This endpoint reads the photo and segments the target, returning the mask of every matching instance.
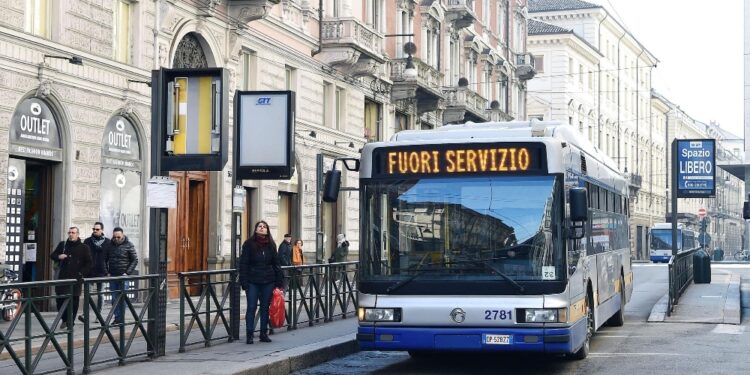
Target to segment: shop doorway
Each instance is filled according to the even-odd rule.
[[[53,266],[49,257],[56,243],[52,237],[52,222],[54,202],[54,171],[55,163],[9,157],[7,222],[6,237],[8,263],[15,269],[21,272],[21,280],[28,281],[50,280],[55,278]]]
[[[177,193],[178,199],[177,208],[169,210],[168,263],[169,297],[176,299],[179,295],[179,279],[176,274],[180,272],[202,271],[207,270],[208,236],[207,216],[208,212],[208,190],[209,176],[207,172],[171,172],[170,177],[177,181]],[[192,296],[200,293],[200,287],[191,287],[187,289]]]

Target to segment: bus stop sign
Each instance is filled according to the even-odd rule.
[[[677,198],[706,198],[715,196],[715,139],[694,139],[692,140],[675,140],[676,144],[675,148],[677,163],[673,167],[673,173],[676,173]]]

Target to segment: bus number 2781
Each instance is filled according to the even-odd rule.
[[[512,310],[486,310],[484,311],[485,315],[485,320],[512,320]]]

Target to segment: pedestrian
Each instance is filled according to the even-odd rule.
[[[337,237],[337,246],[334,252],[333,257],[333,261],[336,263],[343,262],[347,260],[349,249],[349,243],[346,239],[345,234],[339,234]]]
[[[338,263],[346,261],[348,255],[349,243],[346,239],[344,234],[339,234],[337,237],[337,245],[335,250],[331,258],[334,263]],[[332,269],[333,274],[336,281],[340,280],[346,271],[346,265],[340,266],[334,266]]]
[[[299,239],[295,241],[295,244],[292,250],[292,265],[296,266],[300,266],[304,264],[303,247],[303,240]]]
[[[283,288],[283,277],[279,264],[279,257],[268,224],[261,220],[255,224],[253,235],[243,243],[241,256],[239,261],[240,277],[239,281],[242,289],[246,291],[247,304],[246,319],[246,344],[253,344],[253,336],[255,328],[255,321],[256,309],[260,299],[260,342],[272,342],[268,335],[269,307],[274,287]]]
[[[278,252],[280,264],[282,266],[292,266],[292,255],[291,234],[285,234],[282,242],[279,246]]]
[[[115,277],[132,275],[137,267],[138,257],[135,247],[124,234],[123,228],[118,227],[114,227],[112,236],[111,243],[106,252],[106,262],[108,275]],[[124,309],[126,305],[124,301],[118,301],[120,294],[126,292],[127,288],[127,283],[122,280],[116,280],[110,282],[109,288],[111,292],[112,301],[115,319],[114,323],[119,324],[124,322]]]
[[[73,294],[70,298],[70,303],[62,309],[68,297],[58,297],[56,300],[57,309],[62,311],[62,321],[61,328],[63,329],[74,326],[74,321],[67,318],[77,316],[81,291],[81,281],[89,272],[92,262],[89,248],[82,242],[79,236],[79,229],[74,226],[69,228],[68,233],[68,239],[60,242],[50,256],[53,261],[59,262],[59,271],[58,280],[75,279],[79,281],[73,289]],[[55,292],[57,296],[68,295],[71,291],[69,286],[55,286]]]
[[[92,263],[89,273],[87,277],[97,278],[107,276],[106,255],[105,253],[111,244],[111,240],[105,236],[103,223],[97,221],[93,226],[91,236],[85,239],[84,242],[88,247],[91,253]],[[97,302],[94,308],[100,313],[103,305],[103,282],[95,282],[97,293]],[[84,323],[84,316],[79,314],[78,319]]]
[[[292,265],[292,255],[291,234],[285,234],[282,242],[279,246],[278,254],[280,266],[284,267]],[[288,282],[290,275],[290,270],[284,270],[284,289],[287,290],[288,288]],[[273,333],[273,331],[270,332]]]

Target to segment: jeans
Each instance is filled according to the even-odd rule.
[[[97,293],[96,299],[97,301],[96,306],[93,307],[97,310],[95,311],[101,312],[101,308],[102,310],[104,296],[103,295],[103,283],[101,282],[97,282],[96,284],[95,282]],[[93,313],[92,316],[94,316]]]
[[[114,306],[114,305],[121,293],[127,291],[128,287],[128,283],[121,281],[111,281],[109,284],[109,288],[112,293],[111,293],[114,312],[115,320],[119,322],[123,322],[124,313],[126,304],[124,298],[118,305]]]
[[[246,292],[247,301],[246,324],[246,330],[249,336],[255,331],[255,317],[258,300],[260,298],[260,325],[261,333],[266,333],[268,328],[269,310],[272,294],[274,287],[274,283],[261,284],[249,283]]]

